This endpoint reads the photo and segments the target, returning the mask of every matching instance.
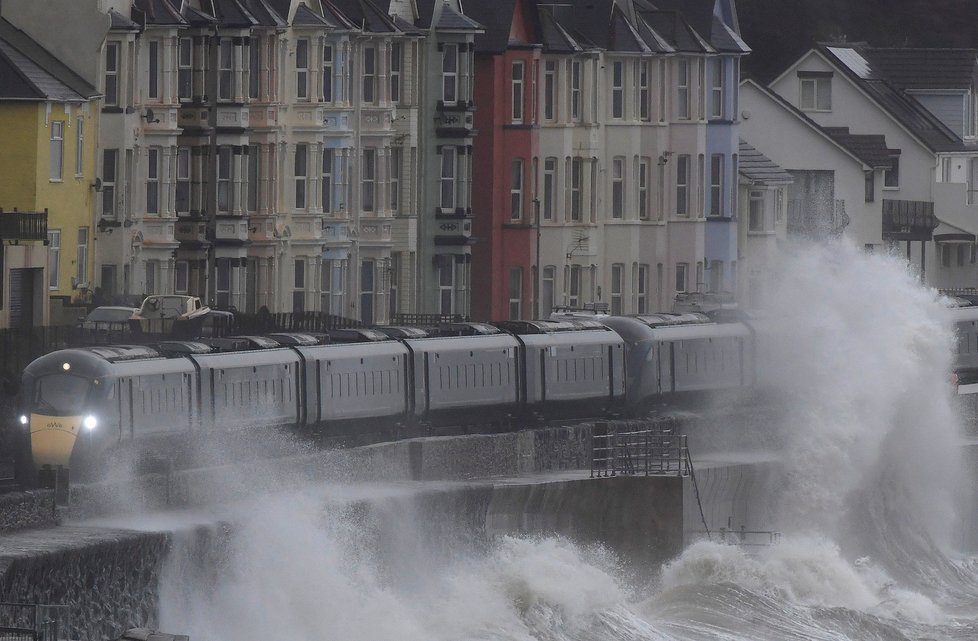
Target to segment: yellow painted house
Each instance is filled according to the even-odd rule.
[[[66,323],[78,315],[73,312],[67,316],[60,311],[65,303],[86,300],[93,277],[96,152],[99,100],[98,91],[25,33],[0,16],[0,277],[0,328],[7,327]]]

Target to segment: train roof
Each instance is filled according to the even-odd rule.
[[[373,329],[382,333],[392,338],[423,338],[429,336],[429,332],[421,328],[412,326],[375,326]]]
[[[276,342],[280,346],[304,346],[322,344],[317,336],[309,333],[269,333],[266,337]]]
[[[391,340],[391,336],[381,330],[373,328],[347,328],[329,330],[328,335],[330,342],[339,343],[373,342]]]
[[[79,350],[91,353],[109,362],[114,362],[126,360],[157,358],[162,356],[157,350],[145,345],[108,345],[104,346],[95,346],[79,348]]]
[[[606,325],[594,319],[578,318],[568,318],[559,320],[532,320],[528,321],[518,320],[502,321],[495,324],[506,331],[521,335],[536,334],[546,334],[560,332],[570,332],[592,330],[611,331]]]

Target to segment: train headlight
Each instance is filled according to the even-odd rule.
[[[97,421],[96,417],[92,415],[87,415],[83,420],[83,425],[86,429],[90,431],[94,429],[97,425]]]
[[[26,415],[22,415],[19,417],[19,421],[21,425],[26,425],[29,423],[29,419]]]

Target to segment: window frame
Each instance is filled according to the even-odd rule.
[[[524,60],[514,60],[511,64],[511,123],[516,124],[522,124],[524,119],[525,104],[524,96],[526,65]]]
[[[147,97],[151,99],[159,99],[161,93],[160,72],[160,64],[162,49],[162,42],[158,39],[150,39],[147,45],[148,66],[147,89]]]
[[[64,176],[64,143],[65,121],[59,120],[50,120],[50,145],[49,149],[50,153],[49,182],[63,182]]]
[[[116,107],[120,106],[120,90],[119,81],[122,76],[120,72],[120,43],[116,41],[106,43],[105,47],[104,66],[103,73],[104,77],[103,98],[103,106],[108,107]]]
[[[334,94],[335,88],[334,83],[335,63],[334,59],[335,53],[332,43],[324,43],[322,50],[322,64],[321,77],[320,100],[325,103],[333,103],[335,99]]]
[[[48,290],[56,290],[60,289],[61,245],[61,229],[49,229],[47,233],[48,243],[48,254],[47,258],[48,274]]]
[[[403,62],[403,43],[396,41],[391,43],[390,65],[389,72],[389,99],[391,103],[397,104],[401,102],[401,78]]]
[[[611,119],[623,119],[625,110],[624,107],[624,62],[621,60],[613,60],[611,64],[610,82],[611,86]]]
[[[544,98],[542,108],[542,120],[547,121],[555,121],[557,116],[556,101],[558,79],[557,74],[558,65],[557,60],[551,59],[545,59],[543,67],[544,79],[543,86]]]
[[[459,91],[459,48],[457,43],[442,43],[442,103],[445,105],[454,105],[458,104],[460,100]]]
[[[362,56],[361,83],[361,99],[364,104],[376,104],[378,98],[377,83],[378,74],[377,47],[373,45],[364,45],[361,52]]]
[[[511,162],[511,179],[510,202],[510,221],[518,221],[522,219],[523,215],[524,168],[524,162],[522,158],[514,158]]]
[[[833,76],[831,72],[798,72],[799,90],[798,104],[801,111],[824,112],[832,112],[832,82]],[[806,88],[809,88],[810,104],[806,99]]]
[[[218,101],[228,102],[234,100],[235,94],[234,71],[234,45],[232,39],[226,37],[220,39],[218,43]]]
[[[457,195],[456,191],[458,171],[458,151],[455,146],[447,145],[441,148],[440,204],[440,208],[444,210],[455,210],[457,201]],[[446,204],[446,195],[450,196],[451,200]],[[451,171],[446,175],[446,169]]]
[[[377,211],[376,187],[377,187],[377,149],[373,147],[364,147],[361,152],[360,178],[361,183],[360,204],[361,211],[366,212],[373,212]]]
[[[101,211],[101,217],[115,220],[118,214],[118,204],[116,198],[116,186],[118,182],[119,149],[115,148],[103,149],[102,158],[101,181],[102,185],[101,192],[102,196]],[[107,159],[112,159],[111,173],[106,170]],[[106,205],[109,205],[108,210]]]
[[[296,209],[303,210],[307,208],[309,203],[308,193],[309,163],[309,147],[311,146],[306,143],[296,143],[293,158],[293,169],[294,187],[293,194],[294,198],[293,202]]]
[[[688,154],[678,154],[676,157],[676,189],[675,193],[676,201],[675,206],[676,216],[682,218],[689,218],[691,215],[690,190],[692,163],[692,157]]]
[[[557,182],[558,160],[556,157],[547,157],[544,159],[543,180],[543,219],[553,221],[555,216],[555,209],[557,189]]]
[[[612,190],[611,199],[611,218],[617,220],[621,220],[625,218],[625,159],[622,155],[612,158],[611,185]]]
[[[725,100],[726,96],[725,87],[725,66],[723,58],[718,57],[712,61],[711,70],[711,89],[710,118],[716,120],[723,119],[725,115]]]
[[[690,99],[691,83],[691,75],[690,60],[683,58],[677,59],[676,84],[677,89],[676,94],[676,116],[677,120],[691,120],[691,103]]]
[[[710,177],[711,175],[710,190],[710,217],[723,217],[725,214],[724,199],[724,186],[725,158],[723,154],[711,154]]]
[[[296,99],[300,101],[309,101],[309,55],[311,44],[309,38],[297,38],[295,46],[295,67]]]
[[[321,156],[321,180],[320,184],[321,190],[321,208],[324,213],[333,213],[334,187],[333,177],[334,173],[335,153],[334,148],[324,147]]]
[[[175,174],[174,209],[178,216],[182,214],[189,215],[191,208],[191,188],[192,160],[191,147],[187,146],[181,146],[177,148]],[[185,191],[185,197],[186,207],[181,209],[181,191]]]
[[[517,320],[522,318],[522,308],[523,298],[522,294],[523,284],[523,268],[520,266],[512,266],[509,271],[508,288],[508,312],[510,320]]]
[[[146,214],[158,215],[161,213],[160,203],[161,169],[162,157],[161,148],[156,146],[147,147],[146,194]]]
[[[674,284],[676,293],[684,293],[688,292],[688,281],[689,263],[683,262],[677,262],[675,268],[675,280]]]
[[[762,232],[766,231],[766,195],[764,190],[750,189],[748,192],[748,232]]]

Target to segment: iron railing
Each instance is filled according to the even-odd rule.
[[[686,437],[677,432],[677,421],[672,420],[650,422],[597,422],[592,431],[591,477],[626,475],[659,476],[688,476],[691,472]]]
[[[48,211],[41,212],[6,212],[0,207],[0,240],[9,241],[47,241],[47,235]]]

